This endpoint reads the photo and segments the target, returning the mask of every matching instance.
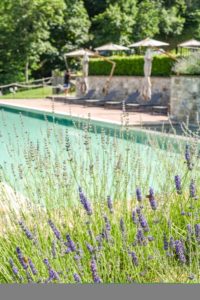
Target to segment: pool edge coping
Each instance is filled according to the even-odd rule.
[[[29,106],[11,104],[3,102],[0,101],[0,108],[3,107],[9,107],[14,109],[21,110],[38,113],[46,115],[53,117],[54,116],[58,118],[62,118],[64,119],[69,118],[73,121],[93,121],[96,125],[108,127],[108,128],[112,127],[118,128],[118,129],[127,127],[129,130],[137,132],[142,132],[146,134],[151,134],[156,135],[160,137],[164,137],[170,139],[176,140],[177,138],[183,141],[187,141],[192,138],[190,137],[185,137],[183,136],[165,133],[160,132],[151,130],[152,129],[147,129],[140,127],[142,125],[131,125],[127,126],[122,124],[118,122],[108,122],[110,121],[105,122],[105,120],[94,118],[89,118],[68,113],[63,114],[59,112],[54,112],[47,109],[42,110],[38,108],[28,107]],[[157,125],[157,123],[148,123],[145,125]],[[162,121],[161,125],[165,123],[163,122]]]

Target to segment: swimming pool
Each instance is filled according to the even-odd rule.
[[[173,180],[172,174],[180,173],[180,166],[184,159],[179,152],[180,141],[178,144],[174,137],[164,137],[159,134],[148,133],[144,130],[123,128],[119,126],[71,117],[41,112],[4,105],[0,107],[0,135],[1,149],[0,162],[3,178],[16,189],[26,193],[30,193],[29,186],[33,186],[31,193],[36,195],[36,198],[44,198],[48,193],[48,187],[45,191],[45,186],[53,185],[58,199],[61,189],[68,189],[76,193],[78,186],[83,186],[89,193],[105,195],[118,195],[126,189],[127,197],[131,197],[135,192],[135,186],[141,186],[146,192],[150,185],[160,191],[168,191],[170,184]]]

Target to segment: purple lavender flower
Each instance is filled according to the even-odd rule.
[[[196,239],[199,243],[200,241],[200,224],[195,224],[195,233]]]
[[[194,180],[191,180],[190,186],[189,190],[190,188],[190,197],[196,199],[197,199],[196,190],[196,188]]]
[[[139,228],[136,235],[137,241],[141,246],[143,244],[145,239],[143,234],[143,230]]]
[[[81,283],[81,279],[79,275],[76,273],[73,275],[75,282],[80,283]]]
[[[96,236],[96,240],[98,244],[98,250],[101,250],[102,249],[102,245],[103,239],[102,234],[100,234]]]
[[[190,145],[189,147],[188,143],[185,148],[185,157],[188,169],[191,170],[192,170],[193,166],[192,162],[191,161],[191,160]]]
[[[147,237],[150,242],[154,241],[154,237],[153,236],[149,236]]]
[[[149,227],[147,222],[145,218],[141,213],[139,216],[139,221],[141,226],[145,232],[148,232],[149,231]]]
[[[111,226],[109,220],[107,216],[104,216],[104,218],[106,226],[106,231],[110,231],[109,232],[111,231]]]
[[[18,275],[19,272],[17,267],[15,265],[12,259],[10,258],[9,262],[13,272],[15,275]]]
[[[26,271],[26,275],[28,282],[29,283],[33,282],[33,279],[29,271],[27,269]]]
[[[30,258],[28,258],[29,265],[31,270],[33,274],[33,275],[37,275],[38,272],[37,271],[35,267],[35,266]]]
[[[171,250],[175,249],[175,242],[173,237],[170,237],[169,245],[170,249],[173,249]]]
[[[59,280],[60,279],[58,273],[52,269],[49,269],[49,281],[55,280]]]
[[[137,224],[138,222],[136,214],[136,212],[137,211],[133,210],[132,215],[132,219],[134,224]]]
[[[107,205],[110,211],[110,213],[113,213],[113,206],[112,201],[110,196],[108,196],[107,199]]]
[[[43,261],[44,263],[47,267],[47,268],[51,268],[49,261],[46,257]]]
[[[185,149],[185,157],[186,161],[190,161],[191,157],[190,152],[190,147],[187,143]]]
[[[101,280],[97,273],[97,268],[95,259],[92,259],[91,262],[91,267],[92,275],[94,283],[101,283]]]
[[[67,243],[64,244],[72,251],[70,252],[72,252],[76,251],[76,247],[74,242],[72,240],[69,234],[66,235]]]
[[[85,196],[80,186],[79,189],[79,195],[80,201],[86,211],[88,215],[91,215],[92,214],[92,210],[91,205],[87,198]]]
[[[55,239],[52,243],[52,249],[51,247],[52,251],[52,254],[53,258],[56,258],[56,242]]]
[[[187,231],[189,235],[192,235],[192,228],[191,224],[187,224],[186,229],[187,227]]]
[[[149,193],[149,197],[148,195],[149,200],[152,210],[156,210],[157,209],[157,205],[156,201],[154,197],[154,193],[153,188],[150,188]]]
[[[167,251],[169,247],[169,245],[166,234],[164,233],[163,237],[163,241],[164,245],[163,247],[165,251]]]
[[[19,224],[21,228],[26,235],[28,239],[33,240],[33,236],[29,229],[26,227],[23,221],[19,221]]]
[[[59,280],[59,276],[57,272],[52,269],[48,259],[47,258],[43,260],[44,264],[47,266],[49,273],[49,277],[47,282],[49,282],[53,280]]]
[[[25,271],[28,267],[28,266],[24,259],[23,255],[19,247],[17,247],[16,250],[18,259],[20,263],[24,269]]]
[[[141,208],[137,207],[136,210],[137,215],[139,216],[141,213]]]
[[[61,240],[61,234],[55,226],[53,222],[50,220],[49,219],[48,223],[50,226],[54,234],[58,240]]]
[[[176,189],[178,194],[181,194],[182,193],[181,180],[180,176],[178,175],[176,175],[175,178],[175,183]]]
[[[182,263],[186,263],[186,258],[184,252],[184,247],[182,241],[178,240],[175,241],[175,246],[176,254],[178,257],[180,262]]]
[[[138,188],[136,188],[136,196],[138,201],[141,202],[142,200],[142,195],[141,190],[138,186]]]
[[[88,250],[91,254],[94,252],[94,247],[88,243],[86,243],[86,246]]]
[[[135,266],[138,266],[138,260],[137,256],[135,252],[131,252],[132,261]]]

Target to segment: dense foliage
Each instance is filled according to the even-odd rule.
[[[116,63],[116,67],[114,73],[114,75],[138,76],[143,76],[144,74],[144,60],[143,56],[132,56],[128,57],[113,57],[112,60]],[[154,56],[153,63],[152,72],[152,76],[167,76],[171,75],[172,69],[174,62],[172,59],[166,56],[160,56]],[[89,70],[89,74],[92,75],[109,75],[111,70],[111,65],[106,62],[101,60],[102,59],[93,59],[91,60],[90,61]]]
[[[200,60],[199,53],[192,53],[189,57],[185,58],[186,57],[179,58],[178,60],[175,64],[173,69],[177,74],[190,75],[200,75]]]
[[[66,0],[18,0],[14,1],[10,0],[1,0],[0,6],[0,83],[7,82],[11,82],[24,79],[31,75],[40,77],[51,74],[51,69],[61,68],[65,67],[63,56],[63,52],[82,46],[86,47],[99,45],[110,41],[127,45],[131,43],[147,36],[153,37],[169,41],[172,48],[176,46],[178,42],[193,37],[200,38],[200,2],[196,0],[102,0],[76,0],[72,1]]]

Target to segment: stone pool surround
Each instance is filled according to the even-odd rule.
[[[181,121],[188,122],[196,124],[200,118],[199,113],[200,115],[200,76],[172,76],[171,79],[171,89],[170,87],[171,93],[170,101],[171,111],[171,119]]]

